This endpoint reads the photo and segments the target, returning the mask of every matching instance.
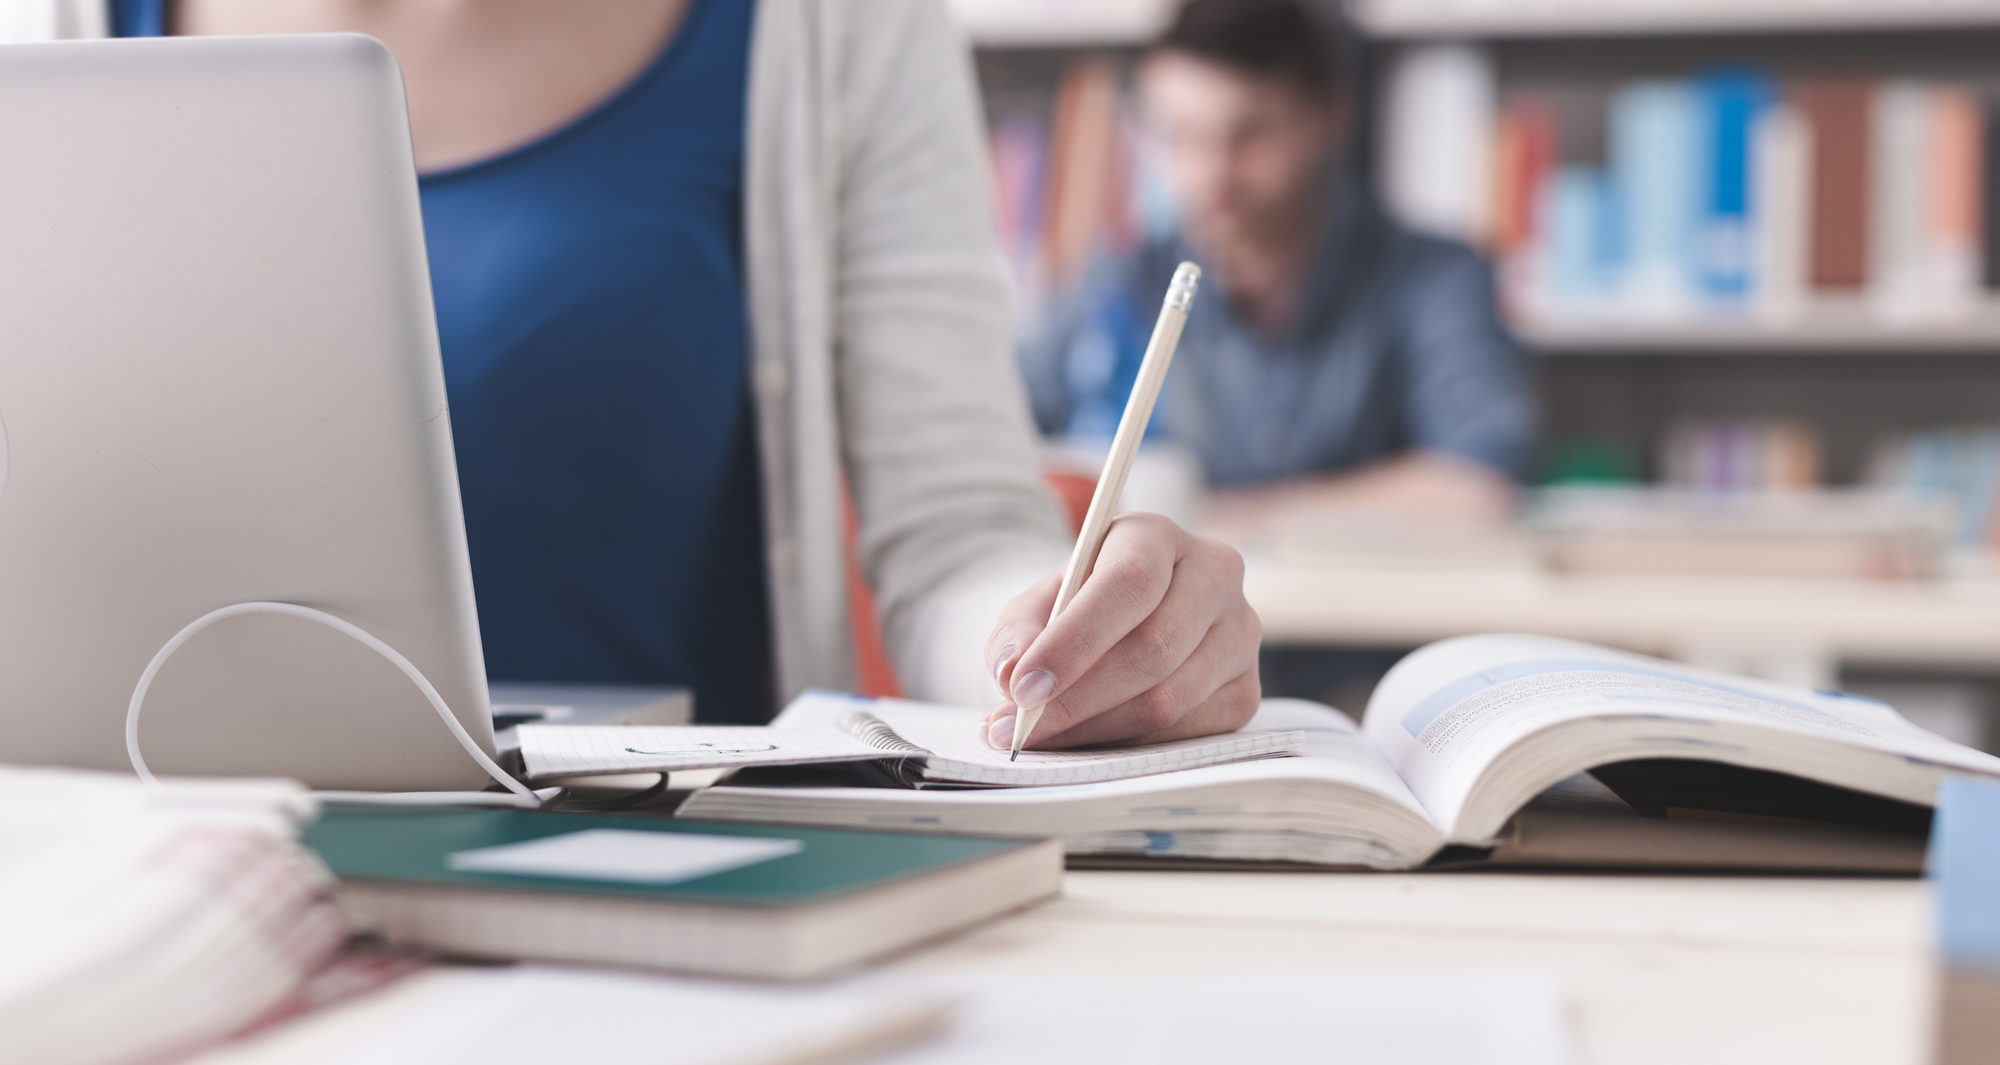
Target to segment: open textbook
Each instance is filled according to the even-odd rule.
[[[1940,779],[1956,773],[2000,777],[2000,759],[1926,733],[1878,701],[1730,676],[1561,639],[1498,635],[1457,638],[1429,645],[1400,661],[1376,690],[1359,727],[1330,707],[1294,700],[1267,700],[1250,728],[1304,734],[1301,754],[1096,783],[967,791],[855,786],[755,786],[739,778],[696,793],[680,808],[682,817],[993,834],[1058,835],[1072,855],[1158,856],[1409,869],[1453,854],[1515,857],[1525,863],[1694,865],[1905,871],[1921,860],[1923,828]],[[937,720],[973,735],[977,711],[930,708]]]

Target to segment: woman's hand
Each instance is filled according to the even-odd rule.
[[[1051,574],[1008,603],[986,645],[987,664],[1009,698],[987,716],[988,740],[999,749],[1011,746],[1016,707],[1046,704],[1027,746],[1045,748],[1114,743],[1150,743],[1230,731],[1247,723],[1262,697],[1257,664],[1262,627],[1243,595],[1243,565],[1240,555],[1224,543],[1192,535],[1158,515],[1132,514],[1113,521],[1093,569],[1066,610],[1050,624],[1049,617],[1062,574]]]

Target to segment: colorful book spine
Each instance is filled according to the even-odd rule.
[[[1962,310],[1971,304],[1981,280],[1985,168],[1982,107],[1973,92],[1962,87],[1941,87],[1933,90],[1928,149],[1931,159],[1923,259],[1923,288],[1945,301],[1945,310]]]
[[[1869,294],[1885,317],[1903,317],[1916,312],[1924,301],[1924,239],[1928,225],[1929,169],[1933,161],[1929,142],[1932,96],[1930,87],[1917,81],[1897,80],[1883,83],[1870,101],[1870,127],[1877,142],[1871,154],[1867,209]]]
[[[1789,103],[1778,103],[1759,114],[1753,135],[1755,193],[1752,200],[1753,228],[1755,235],[1753,301],[1758,310],[1767,317],[1781,319],[1799,313],[1807,296],[1811,218],[1810,188],[1811,168],[1810,132],[1800,111]]]
[[[1687,303],[1690,294],[1694,223],[1709,148],[1701,133],[1699,101],[1690,84],[1648,80],[1620,88],[1611,102],[1610,159],[1611,178],[1621,201],[1626,262],[1622,284],[1627,299],[1646,309],[1672,309]]]
[[[1567,166],[1551,176],[1540,212],[1546,220],[1544,273],[1550,298],[1557,307],[1585,304],[1601,299],[1605,293],[1609,262],[1603,234],[1611,223],[1611,204],[1603,171],[1593,167]]]
[[[1713,74],[1699,81],[1705,133],[1709,146],[1695,254],[1699,286],[1705,296],[1730,301],[1742,301],[1751,289],[1754,242],[1752,238],[1751,212],[1756,180],[1753,136],[1763,115],[1773,102],[1774,92],[1770,79],[1752,71]]]
[[[1955,539],[1960,547],[2000,550],[2000,426],[1937,426],[1891,436],[1877,443],[1864,483],[1912,496],[1948,501],[1953,505],[1960,520]]]
[[[1817,433],[1805,424],[1786,420],[1751,421],[1725,420],[1683,422],[1671,428],[1661,443],[1660,465],[1663,482],[1713,492],[1790,492],[1820,487],[1824,482],[1823,446]]]

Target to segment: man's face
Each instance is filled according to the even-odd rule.
[[[1284,82],[1253,78],[1203,60],[1170,52],[1150,58],[1140,72],[1141,97],[1147,128],[1155,141],[1188,234],[1196,243],[1224,252],[1245,244],[1291,240],[1316,200],[1318,185],[1336,143],[1337,114],[1332,102],[1314,99]]]

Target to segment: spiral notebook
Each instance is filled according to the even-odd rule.
[[[811,691],[790,704],[769,727],[704,726],[664,727],[522,725],[521,748],[527,775],[535,779],[580,775],[867,761],[886,762],[906,784],[917,785],[1031,786],[1093,783],[1263,758],[1293,756],[1303,751],[1303,734],[1289,731],[1248,731],[1147,745],[1079,750],[1023,751],[1017,761],[987,744],[964,710],[896,699],[878,699]]]

